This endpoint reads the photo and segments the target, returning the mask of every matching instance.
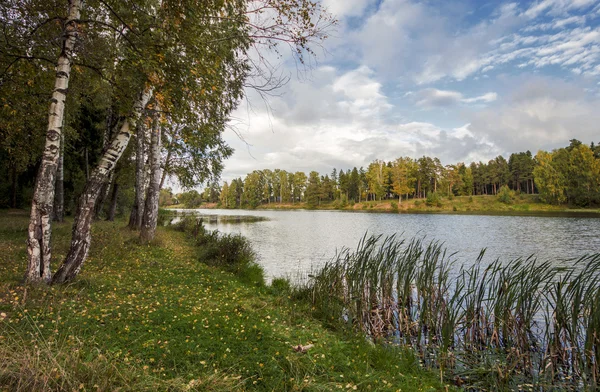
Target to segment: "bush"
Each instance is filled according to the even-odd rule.
[[[514,192],[509,189],[507,185],[503,185],[500,189],[497,195],[498,200],[503,203],[506,204],[511,204],[512,202],[512,198],[514,194]]]
[[[391,203],[391,207],[393,211],[398,211],[398,202],[392,201]]]
[[[455,197],[453,193],[451,191],[448,196],[448,200],[453,200]]]
[[[198,256],[201,261],[209,265],[222,268],[239,276],[242,282],[260,286],[264,285],[264,269],[255,262],[256,255],[249,241],[244,237],[238,234],[224,234],[220,233],[216,230],[212,231],[205,228],[202,223],[202,219],[198,219],[194,217],[186,217],[179,222],[173,225],[175,230],[186,232],[192,235],[198,248]]]
[[[430,207],[432,206],[441,207],[442,205],[441,200],[437,192],[431,192],[427,195],[426,202],[425,200],[426,205]]]

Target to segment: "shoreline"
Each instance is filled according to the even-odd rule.
[[[446,198],[442,199],[438,206],[427,206],[424,199],[411,199],[398,205],[396,200],[372,201],[356,203],[342,207],[330,202],[314,208],[308,208],[305,202],[292,204],[288,203],[276,203],[262,204],[254,208],[225,208],[215,203],[207,203],[195,208],[187,208],[183,205],[177,205],[162,207],[166,210],[175,209],[185,209],[189,210],[204,209],[218,209],[252,211],[292,211],[296,210],[317,211],[335,211],[361,213],[431,214],[462,215],[518,216],[600,218],[600,208],[596,207],[580,208],[570,208],[564,205],[552,205],[535,201],[536,195],[524,195],[515,198],[511,204],[500,203],[495,196],[483,196],[458,196],[450,200]]]

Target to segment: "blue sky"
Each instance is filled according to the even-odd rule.
[[[291,77],[291,81],[266,103],[252,91],[236,112],[232,124],[235,131],[227,131],[226,139],[237,151],[226,163],[222,179],[230,180],[256,169],[277,168],[294,171],[330,173],[333,167],[339,169],[366,166],[374,159],[391,160],[401,156],[419,157],[425,155],[440,157],[443,164],[489,160],[500,154],[508,156],[511,152],[549,150],[567,145],[570,138],[600,142],[600,0],[541,0],[525,2],[470,0],[459,1],[365,0],[322,0],[323,5],[340,20],[337,29],[321,48],[311,70],[299,78],[294,63],[285,57],[276,60]]]

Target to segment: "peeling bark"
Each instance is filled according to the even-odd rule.
[[[41,163],[35,184],[28,230],[27,252],[28,256],[28,265],[25,278],[27,282],[33,283],[40,282],[49,282],[51,278],[50,266],[51,254],[51,218],[53,211],[56,172],[59,158],[60,140],[61,139],[65,105],[71,71],[71,63],[70,56],[74,48],[78,32],[78,26],[76,22],[80,17],[81,0],[69,0],[68,16],[65,22],[63,32],[64,38],[60,54],[57,62],[55,84],[50,102],[46,140]]]
[[[72,280],[76,277],[88,255],[91,242],[91,227],[95,204],[103,184],[116,165],[126,148],[132,135],[132,129],[135,125],[152,94],[152,89],[146,89],[135,104],[132,116],[124,122],[120,130],[112,141],[109,147],[102,156],[98,165],[91,174],[78,201],[73,227],[71,245],[65,260],[52,279],[52,283],[64,283]]]
[[[151,134],[150,152],[149,156],[150,160],[150,174],[149,183],[147,191],[143,216],[140,235],[140,239],[142,243],[147,243],[153,240],[155,235],[157,223],[161,175],[160,165],[161,161],[160,149],[161,147],[161,133],[159,125],[159,119],[155,118]]]

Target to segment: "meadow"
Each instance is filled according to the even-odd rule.
[[[285,280],[276,280],[269,286],[265,285],[260,268],[249,259],[240,265],[218,262],[238,255],[222,253],[203,236],[199,239],[198,233],[159,228],[156,241],[149,245],[139,245],[136,233],[125,228],[125,222],[94,222],[91,254],[77,281],[63,286],[24,286],[22,280],[26,264],[25,243],[28,215],[24,210],[0,211],[0,359],[0,391],[114,391],[237,391],[241,390],[292,391],[350,390],[413,391],[447,390],[448,386],[440,381],[438,374],[427,370],[412,351],[391,346],[375,345],[362,335],[324,320],[308,300],[290,288]],[[54,265],[65,256],[72,227],[68,223],[54,226]],[[229,238],[219,243],[241,241]]]

